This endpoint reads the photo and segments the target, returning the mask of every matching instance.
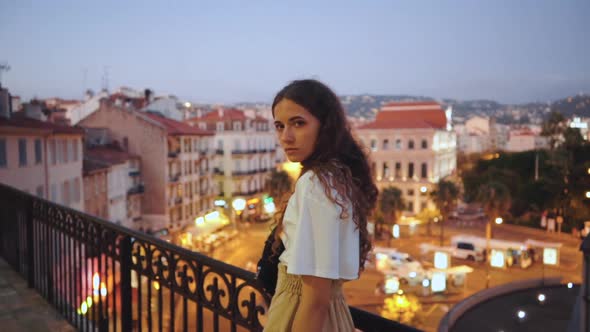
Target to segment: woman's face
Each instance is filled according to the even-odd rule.
[[[313,153],[321,124],[319,120],[303,107],[288,99],[283,99],[274,107],[274,123],[279,143],[285,152],[288,159],[292,162],[301,162],[306,160]]]

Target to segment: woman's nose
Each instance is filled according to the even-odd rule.
[[[280,136],[280,138],[281,142],[288,143],[289,143],[293,142],[294,138],[294,136],[292,130],[292,129],[288,128],[288,127],[284,129]]]

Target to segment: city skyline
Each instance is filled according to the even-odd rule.
[[[302,2],[280,5],[270,2],[257,2],[242,6],[239,2],[166,4],[154,2],[132,2],[120,4],[111,1],[92,6],[66,1],[47,3],[37,1],[27,4],[9,0],[0,6],[0,39],[4,41],[0,62],[6,62],[13,68],[2,74],[2,83],[15,94],[27,99],[33,97],[81,98],[85,89],[100,90],[104,84],[103,76],[107,73],[109,89],[127,85],[136,89],[151,88],[158,94],[173,94],[187,100],[206,103],[269,102],[276,91],[290,80],[311,77],[325,81],[341,95],[380,94],[403,94],[456,99],[490,99],[505,103],[547,101],[590,91],[590,45],[583,43],[585,31],[590,31],[590,23],[582,17],[590,8],[590,3],[570,0],[566,3],[527,1],[516,3],[504,1],[485,4],[460,1],[406,4],[377,1],[362,4],[344,1],[317,4]]]

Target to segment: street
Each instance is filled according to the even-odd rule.
[[[582,256],[578,249],[579,241],[568,234],[547,234],[539,230],[509,225],[494,225],[493,238],[520,241],[531,239],[563,243],[560,255],[560,265],[553,267],[544,266],[538,261],[525,269],[515,266],[504,269],[489,268],[490,287],[525,279],[545,277],[562,277],[564,281],[577,283],[581,282]],[[453,293],[418,296],[421,308],[411,325],[426,331],[435,331],[441,318],[454,304],[486,287],[486,265],[482,262],[474,262],[452,258],[451,265],[468,265],[475,270],[468,275],[462,290]],[[213,258],[254,272],[256,264],[261,254],[265,240],[270,231],[270,222],[265,223],[254,223],[247,227],[240,227],[237,236],[214,249],[208,254]],[[348,304],[375,313],[379,315],[387,295],[376,291],[377,285],[384,281],[384,276],[369,263],[359,279],[345,283],[344,290]],[[426,235],[428,230],[424,225],[414,227],[411,235],[409,227],[403,228],[399,239],[374,241],[374,246],[387,247],[390,243],[392,248],[409,254],[415,259],[421,262],[424,267],[433,267],[433,253],[423,253],[420,248],[421,243],[439,244],[439,227],[433,225],[431,236]],[[484,236],[484,224],[454,224],[450,223],[444,229],[445,245],[448,245],[451,237],[459,234]],[[179,296],[174,296],[175,326],[178,331],[183,327],[183,302]],[[187,324],[190,330],[196,325],[196,307],[192,301],[188,301],[187,313],[189,318]],[[163,290],[163,308],[170,308],[170,296],[168,290]],[[208,310],[204,310],[205,315],[204,324],[209,327],[213,320]],[[155,307],[158,302],[157,291],[152,291],[152,303]],[[219,321],[221,328],[227,323],[222,317]],[[168,315],[170,311],[165,309],[164,315]],[[405,291],[412,292],[407,287]],[[147,294],[145,289],[142,294]]]

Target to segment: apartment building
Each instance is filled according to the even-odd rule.
[[[370,151],[371,164],[378,188],[381,190],[389,186],[394,186],[402,190],[404,200],[407,204],[407,214],[419,213],[422,209],[433,206],[428,194],[439,180],[453,173],[456,167],[456,136],[451,126],[452,109],[443,110],[440,104],[433,102],[409,102],[407,103],[388,103],[381,108],[373,122],[359,126],[355,130],[356,134],[360,140]]]
[[[127,152],[141,157],[141,164],[139,170],[143,182],[144,192],[141,203],[142,215],[141,227],[147,231],[155,231],[166,227],[169,231],[179,230],[193,223],[196,219],[214,208],[214,199],[217,192],[212,177],[213,154],[209,148],[212,144],[213,133],[164,117],[159,114],[140,111],[131,103],[127,103],[107,98],[102,98],[99,109],[80,121],[80,125],[86,128],[108,128],[113,141],[119,142],[122,149]]]
[[[98,201],[90,203],[88,209],[98,209],[93,205],[101,203],[104,199],[107,213],[103,218],[132,229],[143,230],[141,210],[141,201],[145,190],[140,176],[141,158],[125,151],[116,142],[112,144],[87,147],[84,153],[84,166],[90,166],[88,178],[84,177],[85,187],[92,187],[90,182],[94,182],[94,192]],[[97,193],[98,188],[102,189]]]
[[[216,157],[214,167],[215,181],[217,185],[219,198],[229,203],[238,197],[247,200],[246,215],[255,215],[261,212],[264,186],[271,169],[275,167],[277,159],[276,138],[273,130],[270,125],[270,121],[258,115],[252,114],[248,115],[243,111],[236,109],[220,109],[189,119],[185,122],[194,127],[214,132],[214,148]]]
[[[11,115],[7,118],[0,118],[0,182],[49,200],[78,210],[83,211],[84,198],[82,188],[82,143],[83,131],[77,128],[45,122],[36,119],[28,118],[24,112],[19,112]]]

